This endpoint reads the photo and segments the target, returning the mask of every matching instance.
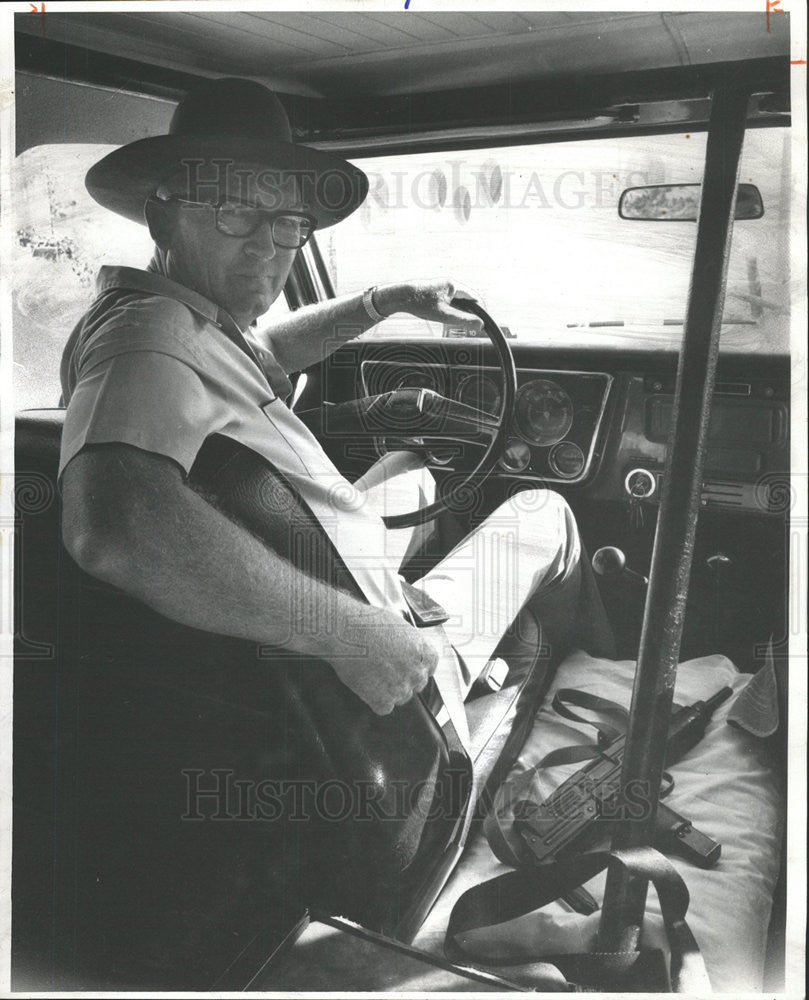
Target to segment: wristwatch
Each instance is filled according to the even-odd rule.
[[[374,324],[382,321],[387,317],[379,312],[376,308],[373,301],[373,294],[377,286],[374,286],[363,291],[362,302],[367,314]]]

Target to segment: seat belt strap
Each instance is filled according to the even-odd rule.
[[[493,965],[508,964],[509,960],[486,952],[487,929],[525,915],[553,901],[588,881],[612,863],[618,864],[634,875],[651,881],[657,892],[671,951],[671,988],[676,992],[711,993],[711,987],[701,952],[685,919],[690,899],[685,882],[668,859],[653,848],[643,847],[622,851],[597,851],[557,860],[549,864],[507,873],[472,888],[461,895],[452,910],[445,939],[445,952],[452,961],[475,961]],[[543,956],[542,974],[546,975],[546,963],[570,970],[571,974],[585,979],[578,985],[618,988],[632,975],[638,961],[648,961],[641,952],[630,951],[617,953],[597,953],[585,955]]]

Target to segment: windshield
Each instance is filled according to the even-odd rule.
[[[627,186],[700,182],[705,158],[705,133],[534,144],[441,154],[412,154],[355,160],[370,176],[370,193],[361,209],[344,223],[317,235],[338,295],[377,283],[420,277],[450,276],[476,291],[499,323],[519,340],[605,343],[679,345],[696,234],[694,222],[628,221],[618,217],[618,198]],[[722,334],[722,350],[788,352],[789,226],[789,140],[786,128],[748,130],[739,180],[758,186],[765,206],[762,219],[735,222]],[[453,330],[398,316],[371,331],[370,336],[452,336]]]
[[[316,234],[338,294],[407,278],[449,276],[475,290],[508,333],[522,341],[649,347],[679,344],[696,231],[694,222],[641,222],[620,220],[617,207],[621,191],[632,185],[699,182],[704,158],[704,133],[548,143],[452,153],[377,157],[355,161],[370,175],[370,193],[360,210],[339,225]],[[153,250],[147,229],[100,208],[85,191],[84,173],[113,146],[56,144],[29,149],[18,157],[15,170],[14,347],[15,392],[18,406],[56,405],[59,398],[59,362],[66,337],[94,296],[94,276],[102,263],[145,266]],[[781,127],[747,131],[740,180],[758,185],[765,206],[763,218],[735,223],[721,349],[788,352],[789,132]],[[373,328],[366,337],[451,335],[456,331],[399,315]],[[281,298],[271,312],[287,308]]]

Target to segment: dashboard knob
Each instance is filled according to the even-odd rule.
[[[625,477],[624,484],[626,492],[635,500],[643,500],[648,498],[656,491],[656,480],[654,475],[648,470],[642,468],[638,468],[630,471]]]

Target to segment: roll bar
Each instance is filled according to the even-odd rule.
[[[651,844],[664,764],[665,747],[678,661],[700,501],[700,495],[735,208],[738,171],[751,87],[730,76],[713,91],[695,252],[676,384],[672,425],[665,476],[665,489],[660,506],[631,705],[620,788],[648,788],[649,810],[640,821],[627,817],[617,828],[612,845],[614,851]],[[637,950],[639,946],[648,884],[612,863],[608,873],[599,931],[599,951]]]

